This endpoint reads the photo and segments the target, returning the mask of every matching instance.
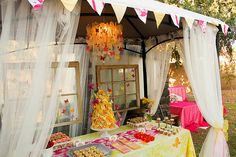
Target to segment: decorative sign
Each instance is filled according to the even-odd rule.
[[[100,15],[101,15],[103,9],[105,4],[100,0],[87,0],[90,5],[93,9],[95,11]]]
[[[148,15],[148,10],[144,9],[135,8],[135,10],[137,14],[141,21],[143,21],[146,25],[147,13]]]
[[[189,28],[191,29],[194,22],[194,19],[189,18],[185,18],[185,20]]]
[[[176,27],[177,26],[179,29],[180,16],[172,14],[170,15],[172,19],[172,20]]]
[[[224,23],[225,24],[221,24],[222,31],[226,37],[226,34],[227,36],[229,26],[228,25]]]
[[[127,6],[118,5],[112,4],[113,9],[115,13],[118,23],[120,23],[125,13]]]
[[[159,26],[161,23],[165,15],[166,14],[160,13],[154,13],[154,14],[156,21],[157,28],[159,28]]]
[[[198,20],[198,23],[201,28],[204,34],[206,31],[207,22],[200,20]]]
[[[39,10],[41,7],[44,1],[45,0],[28,0],[31,5],[33,6],[34,10]]]
[[[66,9],[70,11],[72,11],[74,8],[78,0],[61,0],[61,1]]]

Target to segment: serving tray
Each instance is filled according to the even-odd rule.
[[[77,150],[81,150],[86,148],[94,146],[96,147],[104,153],[106,155],[103,157],[110,157],[112,152],[112,151],[103,145],[101,144],[88,144],[86,145],[85,145],[77,147],[70,148],[67,153],[68,156],[70,157],[74,157],[74,156],[73,152]]]

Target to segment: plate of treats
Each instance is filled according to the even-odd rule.
[[[67,155],[70,157],[107,157],[111,156],[112,151],[103,145],[101,144],[86,144],[88,145],[84,145],[79,147],[75,147],[68,150]]]
[[[134,117],[136,118],[132,118],[127,121],[127,123],[129,126],[136,127],[141,127],[145,126],[148,122],[146,118],[142,117]]]

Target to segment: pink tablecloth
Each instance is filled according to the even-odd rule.
[[[207,125],[206,121],[205,123],[203,117],[197,106],[196,102],[190,102],[185,101],[181,102],[176,102],[170,103],[170,113],[172,114],[179,115],[180,117],[181,126],[184,128],[188,129],[193,132],[196,132],[198,128],[198,127],[205,126],[203,127],[207,126]]]

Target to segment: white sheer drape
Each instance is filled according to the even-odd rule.
[[[151,109],[151,114],[155,114],[156,111],[161,98],[162,93],[164,89],[165,84],[169,70],[170,64],[170,60],[172,49],[170,49],[174,47],[174,42],[170,42],[168,43],[164,43],[157,46],[150,51],[148,52],[146,60],[147,68],[147,73],[148,93],[148,98],[153,99],[155,102]]]
[[[68,47],[66,55],[68,55],[68,62],[78,61],[79,63],[80,86],[80,91],[79,95],[81,100],[81,102],[77,102],[77,97],[71,96],[61,96],[61,102],[64,102],[65,99],[70,98],[70,105],[72,105],[75,111],[74,113],[77,118],[79,115],[78,111],[78,107],[82,108],[83,115],[84,117],[88,116],[86,113],[88,109],[87,110],[88,104],[87,106],[88,97],[87,99],[88,79],[87,81],[89,62],[89,55],[86,51],[86,45],[82,44],[74,44],[76,45],[71,45]],[[60,87],[61,94],[62,93],[76,93],[77,88],[75,72],[71,68],[67,68],[64,72],[64,77],[65,75],[63,82]],[[84,123],[80,123],[78,124],[70,125],[69,134],[70,137],[74,137],[82,134],[83,124]],[[63,127],[59,128],[57,128],[58,131],[63,130]],[[61,48],[60,44],[57,48]]]
[[[48,136],[50,135],[55,120],[58,97],[59,86],[62,82],[65,67],[67,58],[66,52],[69,46],[74,40],[78,24],[79,17],[77,16],[80,12],[80,4],[77,5],[74,11],[70,13],[63,9],[63,5],[56,0],[46,1],[40,11],[34,12],[26,0],[8,0],[6,1],[1,1],[2,29],[0,40],[0,73],[3,74],[2,79],[4,83],[0,89],[3,89],[2,96],[3,100],[1,106],[2,110],[1,115],[2,119],[2,123],[0,135],[0,157],[25,157],[32,156],[36,157],[41,155],[43,149],[46,145]],[[56,70],[51,68],[52,62],[57,60],[58,53],[61,57]],[[54,44],[56,40],[64,45],[58,50],[54,50],[54,46],[48,46]]]
[[[219,70],[219,66],[217,57],[216,44],[216,34],[218,30],[215,26],[211,25],[207,25],[205,34],[199,26],[193,26],[191,31],[185,23],[184,26],[184,53],[180,54],[183,59],[184,67],[191,84],[193,90],[194,96],[196,100],[200,110],[204,117],[207,121],[212,127],[209,132],[204,143],[200,153],[200,157],[226,157],[230,156],[228,148],[223,132],[223,113],[221,91],[220,77]]]

